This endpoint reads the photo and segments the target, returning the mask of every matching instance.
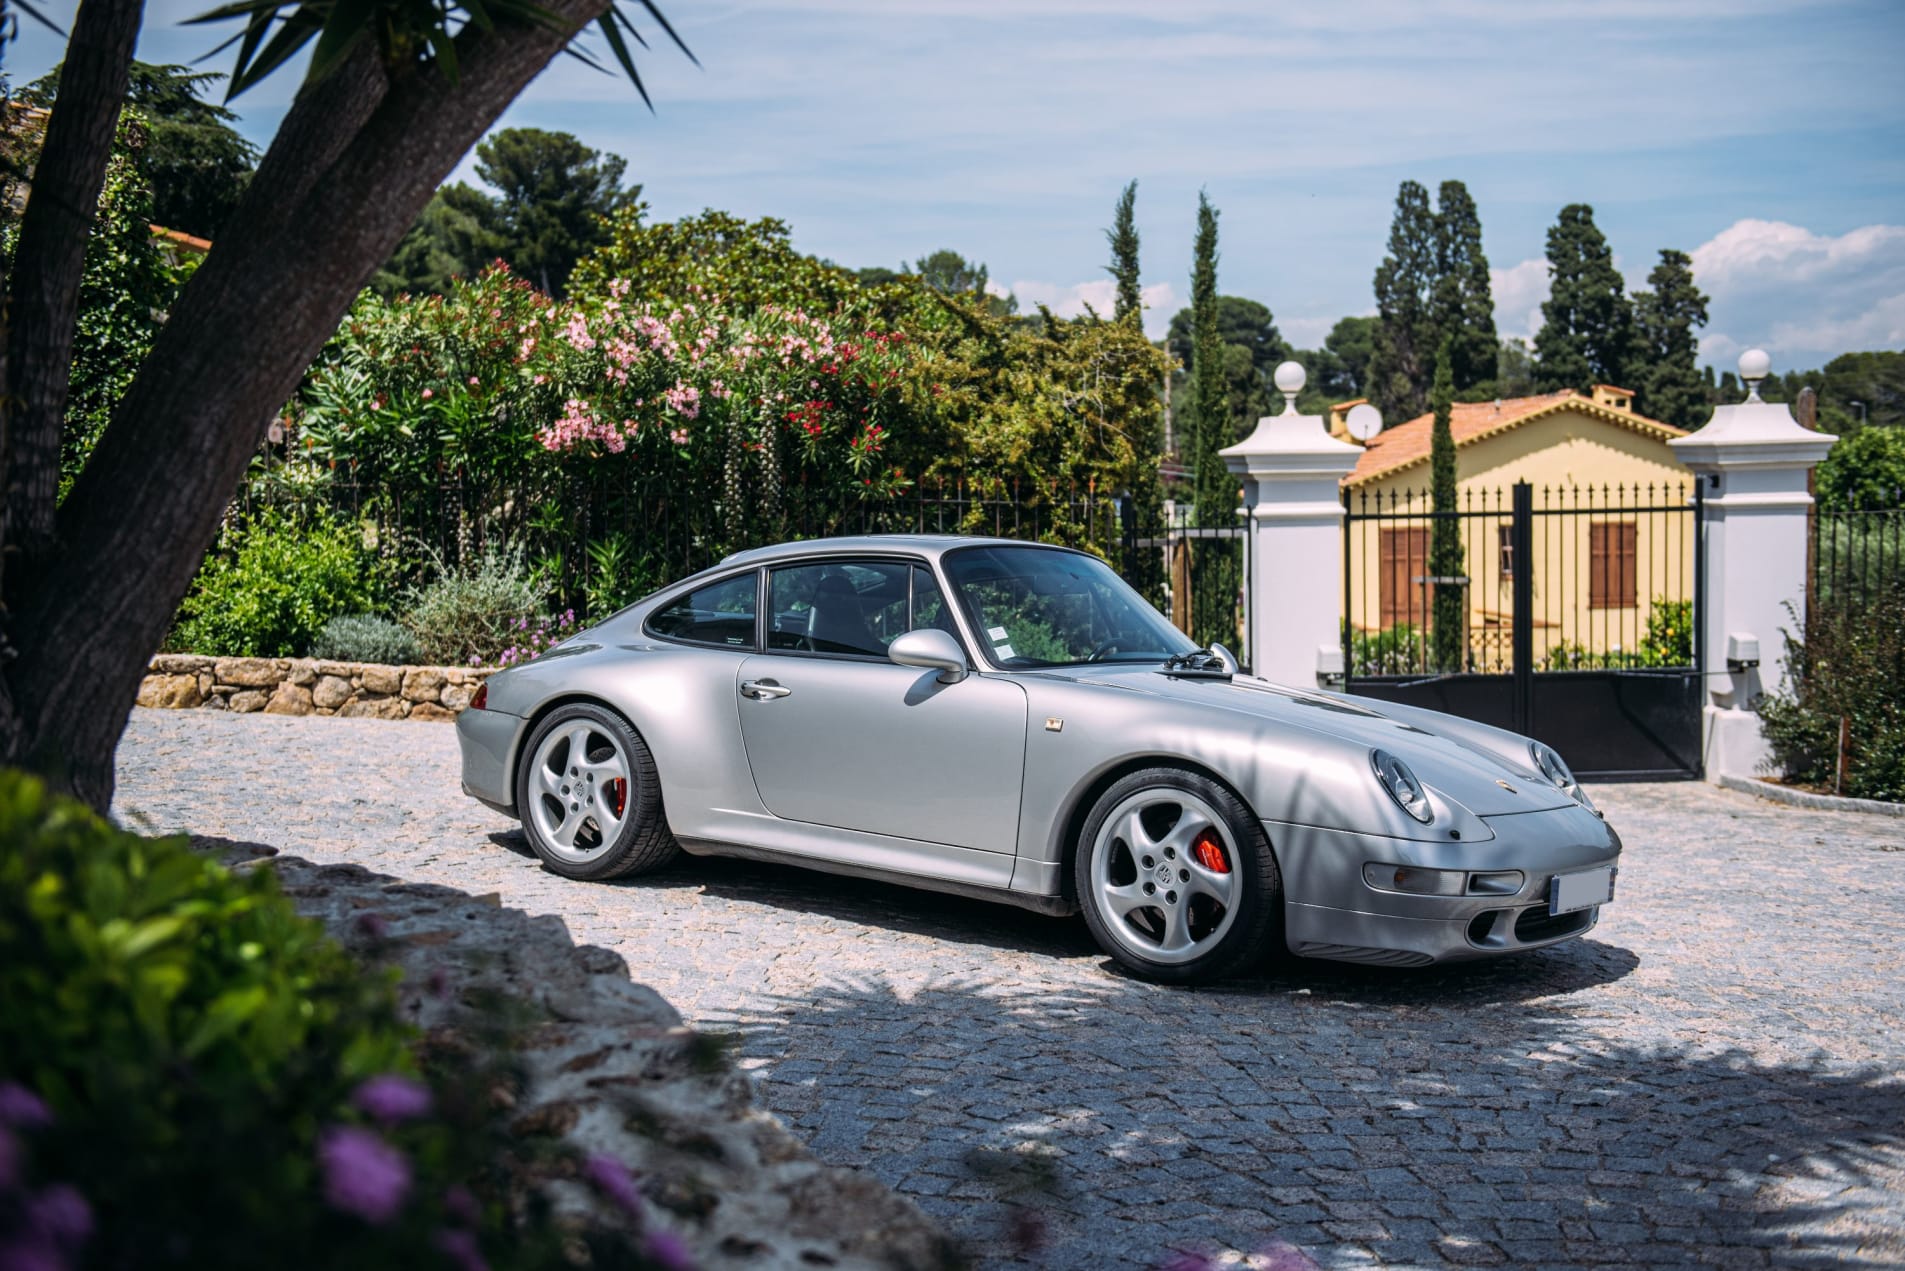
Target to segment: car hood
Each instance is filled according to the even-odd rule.
[[[1214,711],[1247,715],[1389,751],[1404,760],[1422,780],[1480,816],[1508,815],[1573,805],[1573,799],[1526,765],[1517,765],[1496,752],[1470,743],[1458,734],[1474,726],[1434,712],[1410,710],[1407,721],[1384,714],[1380,702],[1363,702],[1293,689],[1258,677],[1239,675],[1229,678],[1164,675],[1151,666],[1109,666],[1068,668],[1038,674],[1207,707]],[[1446,731],[1435,725],[1447,719]]]

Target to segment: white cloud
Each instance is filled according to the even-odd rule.
[[[1774,356],[1776,368],[1795,370],[1813,368],[1840,352],[1905,348],[1905,226],[1871,224],[1833,237],[1783,222],[1743,218],[1692,251],[1696,284],[1710,296],[1710,322],[1701,344],[1702,357],[1723,366],[1746,347],[1764,347]]]
[[[1490,268],[1490,279],[1498,334],[1505,338],[1531,338],[1542,323],[1541,305],[1549,296],[1549,271],[1545,256],[1522,261],[1506,269]]]
[[[1111,278],[1102,278],[1067,285],[1037,280],[1016,280],[1009,291],[1017,297],[1022,313],[1043,304],[1059,317],[1068,318],[1082,316],[1088,307],[1107,318],[1116,310],[1116,284]],[[1146,335],[1153,339],[1161,338],[1167,331],[1171,317],[1181,305],[1171,283],[1156,283],[1140,288]]]

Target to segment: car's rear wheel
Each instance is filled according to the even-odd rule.
[[[1281,930],[1281,885],[1273,852],[1260,824],[1233,792],[1200,773],[1160,766],[1135,772],[1114,783],[1096,802],[1075,846],[1076,885],[1085,920],[1101,948],[1123,966],[1144,977],[1173,984],[1213,980],[1264,957]]]
[[[620,716],[602,706],[578,703],[557,708],[535,728],[523,750],[517,778],[517,804],[530,845],[550,870],[573,879],[599,881],[652,870],[672,860],[679,850],[666,824],[653,757],[640,735]]]

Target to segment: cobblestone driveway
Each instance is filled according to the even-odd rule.
[[[1211,990],[1162,989],[1111,975],[1080,922],[753,863],[689,859],[660,876],[614,885],[572,885],[539,870],[510,824],[459,795],[453,731],[438,725],[137,710],[120,751],[119,817],[133,824],[268,842],[293,853],[504,896],[509,904],[565,915],[578,940],[611,946],[694,1022],[736,1032],[763,1098],[830,1162],[864,1167],[938,1215],[989,1263],[1071,1267],[1155,1266],[1176,1251],[1299,1245],[1323,1267],[1485,1265],[1905,1266],[1905,1004],[1899,935],[1905,931],[1905,820],[1793,809],[1698,785],[1611,786],[1594,792],[1627,841],[1619,901],[1590,938],[1512,961],[1405,972],[1303,963]]]

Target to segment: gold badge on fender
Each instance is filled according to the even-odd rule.
[[[1511,794],[1518,793],[1517,789],[1506,781],[1501,779],[1496,779],[1496,784]]]

